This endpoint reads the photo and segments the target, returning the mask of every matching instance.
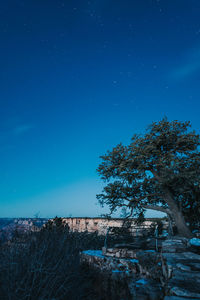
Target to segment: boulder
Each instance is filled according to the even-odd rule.
[[[188,245],[190,247],[190,251],[192,251],[196,253],[200,254],[200,238],[193,238],[189,240]]]
[[[194,238],[190,239],[189,244],[190,242],[190,245],[198,247],[200,247],[200,238]]]

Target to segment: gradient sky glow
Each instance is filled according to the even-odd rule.
[[[30,217],[39,212],[41,217],[66,216],[97,216],[104,212],[97,204],[96,194],[101,191],[102,185],[96,172],[100,156],[120,142],[128,143],[134,133],[144,132],[147,125],[166,116],[171,120],[176,119],[183,121],[190,120],[194,128],[199,132],[200,120],[200,0],[176,0],[170,1],[160,0],[61,0],[7,0],[0,3],[0,166],[0,217]],[[148,216],[155,215],[150,212]]]

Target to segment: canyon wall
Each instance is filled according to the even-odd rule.
[[[108,228],[121,228],[123,224],[124,220],[120,218],[113,218],[109,219],[105,218],[88,218],[90,217],[81,218],[75,217],[77,218],[63,218],[63,223],[68,224],[70,230],[75,231],[82,232],[86,231],[91,232],[98,232],[98,234],[106,235]],[[133,235],[138,235],[143,231],[150,228],[154,223],[155,225],[157,221],[162,221],[165,229],[167,226],[167,222],[165,219],[153,218],[147,218],[141,225],[137,225],[135,219],[130,219],[130,230]]]

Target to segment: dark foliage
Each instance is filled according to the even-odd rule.
[[[102,161],[97,170],[102,179],[107,183],[101,194],[96,196],[102,206],[108,205],[111,214],[120,208],[127,210],[127,216],[135,216],[142,222],[146,209],[150,209],[165,212],[176,225],[179,234],[188,237],[192,236],[191,232],[189,228],[195,228],[199,224],[200,218],[200,156],[199,148],[200,144],[200,136],[190,129],[190,122],[169,121],[165,118],[163,120],[151,124],[144,135],[134,135],[131,143],[127,146],[120,144],[118,145],[101,157]],[[191,225],[188,228],[186,221]]]
[[[95,276],[94,271],[85,270],[80,264],[80,251],[87,249],[100,249],[103,245],[104,239],[96,234],[82,233],[77,233],[69,232],[68,228],[63,226],[58,217],[54,223],[48,222],[47,226],[40,231],[23,235],[16,235],[12,241],[1,246],[0,251],[0,299],[19,300],[44,300],[87,299],[100,299],[94,290],[93,283]]]

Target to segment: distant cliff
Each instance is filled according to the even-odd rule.
[[[16,232],[20,233],[24,233],[30,231],[36,231],[40,229],[48,220],[49,219],[43,218],[0,218],[0,240],[3,241],[11,239]]]
[[[70,230],[80,232],[88,231],[89,232],[98,232],[98,234],[106,235],[108,228],[121,228],[124,222],[124,219],[120,218],[110,218],[112,219],[104,218],[88,218],[90,217],[81,218],[75,217],[77,218],[63,218],[63,222],[69,226]],[[131,233],[135,235],[139,235],[142,231],[150,229],[153,224],[155,224],[159,221],[163,221],[162,222],[165,229],[167,225],[167,221],[165,219],[155,218],[147,218],[141,225],[137,225],[136,220],[137,219],[130,219],[128,220],[129,224],[129,229]]]

